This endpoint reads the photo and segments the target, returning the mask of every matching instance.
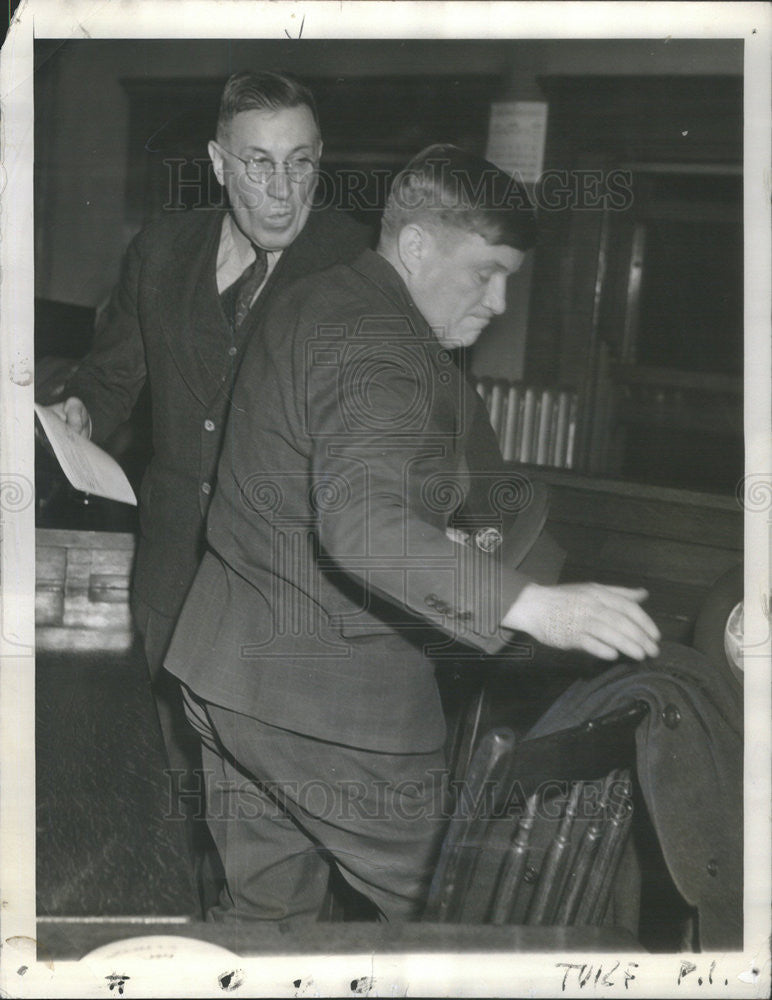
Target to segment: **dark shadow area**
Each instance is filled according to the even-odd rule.
[[[165,757],[141,648],[124,653],[92,652],[38,652],[36,668],[37,895],[39,916],[80,916],[197,915],[182,819],[165,818],[169,810],[164,774]]]

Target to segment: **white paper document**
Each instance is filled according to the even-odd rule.
[[[136,496],[124,472],[114,459],[91,441],[72,430],[63,420],[40,405],[35,404],[35,411],[56,457],[66,477],[73,487],[84,492],[133,505],[137,504]]]

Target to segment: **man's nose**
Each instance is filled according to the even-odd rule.
[[[506,276],[502,274],[494,274],[488,282],[483,302],[484,306],[495,315],[503,313],[506,307]]]
[[[287,173],[286,166],[282,163],[277,163],[274,169],[273,175],[269,181],[267,187],[267,192],[271,197],[283,200],[286,200],[290,195],[292,183]]]

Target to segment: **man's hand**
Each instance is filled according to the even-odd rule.
[[[649,595],[645,589],[634,589],[590,583],[568,584],[545,587],[531,582],[523,590],[502,621],[504,627],[526,632],[542,643],[556,648],[581,650],[602,659],[613,660],[620,654],[636,660],[658,654],[659,629],[639,605]]]
[[[91,438],[92,422],[85,404],[78,397],[70,397],[64,401],[48,406],[47,410],[55,414],[67,424],[76,433],[87,438]]]

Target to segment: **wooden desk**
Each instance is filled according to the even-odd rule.
[[[94,650],[127,651],[132,645],[134,633],[129,606],[129,587],[136,543],[133,533],[45,529],[36,530],[36,592],[35,596],[36,648],[40,650],[60,650],[83,651]]]

